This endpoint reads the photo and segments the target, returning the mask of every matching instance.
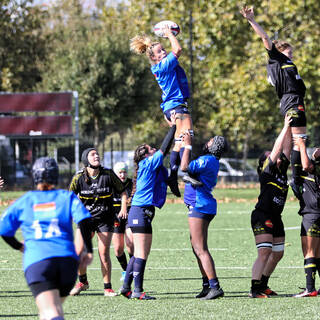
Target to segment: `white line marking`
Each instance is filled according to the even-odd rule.
[[[154,270],[198,270],[198,267],[171,267],[167,266],[169,267],[147,267],[147,269]],[[251,270],[252,266],[224,266],[216,266],[216,269],[227,270]],[[278,266],[277,269],[301,269],[302,271],[303,267],[301,266]],[[0,268],[0,271],[23,271],[22,268]],[[87,269],[92,270],[101,270],[101,268],[90,267]],[[111,268],[114,270],[121,270],[123,269],[119,267]]]
[[[251,228],[214,228],[211,230],[216,231],[246,231],[250,230],[251,232]],[[189,229],[160,229],[156,231],[165,232],[189,232]],[[298,226],[293,226],[295,227],[286,227],[285,230],[298,230],[302,227]]]

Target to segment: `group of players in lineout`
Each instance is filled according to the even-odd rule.
[[[90,148],[83,151],[81,158],[84,168],[73,177],[68,191],[54,189],[58,179],[58,166],[54,160],[46,157],[38,159],[33,166],[33,176],[36,190],[27,193],[8,208],[2,216],[0,223],[0,235],[12,247],[23,252],[25,277],[38,307],[41,319],[63,319],[62,303],[67,295],[76,295],[89,288],[86,270],[87,266],[92,260],[92,236],[96,231],[105,296],[117,296],[111,285],[111,273],[110,246],[112,241],[116,256],[123,270],[123,284],[118,293],[129,299],[150,300],[156,299],[146,294],[143,288],[144,272],[152,241],[152,221],[155,214],[155,207],[161,208],[165,202],[168,184],[175,196],[181,197],[176,176],[179,166],[185,173],[184,201],[189,211],[188,217],[191,243],[203,279],[202,290],[196,297],[206,301],[224,296],[224,292],[220,286],[212,257],[208,249],[207,242],[209,224],[216,214],[217,204],[211,193],[217,182],[220,156],[228,149],[226,138],[216,135],[204,144],[202,155],[191,162],[192,138],[192,122],[187,103],[189,95],[187,78],[178,61],[182,48],[169,27],[164,27],[164,34],[170,41],[172,52],[168,53],[159,42],[154,42],[147,36],[137,36],[131,40],[131,48],[135,53],[148,55],[151,65],[151,70],[163,92],[161,108],[170,128],[159,150],[144,143],[135,149],[134,160],[135,170],[133,180],[127,177],[128,171],[125,163],[117,163],[113,170],[102,168],[97,148]],[[285,232],[281,217],[288,191],[287,171],[291,158],[293,177],[291,186],[300,203],[299,213],[302,217],[301,238],[307,289],[293,297],[315,297],[319,293],[315,288],[315,274],[320,271],[320,148],[316,149],[310,160],[306,150],[306,120],[304,102],[305,86],[292,60],[292,45],[281,41],[272,41],[254,18],[253,8],[243,7],[241,13],[261,38],[269,56],[269,62],[267,66],[268,79],[275,88],[280,100],[280,110],[284,118],[284,125],[271,150],[263,153],[258,160],[258,170],[260,185],[260,195],[251,216],[251,224],[255,239],[258,255],[252,269],[252,281],[249,296],[253,298],[267,298],[277,294],[268,287],[268,280],[284,253]],[[174,140],[174,147],[170,154],[170,177],[162,163]],[[23,231],[24,242],[18,241],[14,235],[19,226]],[[72,233],[72,220],[78,224],[74,243]],[[130,258],[128,262],[123,247],[126,246]],[[74,287],[78,271],[79,281]],[[0,187],[4,184],[0,178]]]

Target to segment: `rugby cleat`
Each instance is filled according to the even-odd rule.
[[[126,289],[122,287],[121,287],[119,291],[119,294],[125,297],[126,298],[130,299],[132,294],[132,291],[130,289]]]
[[[110,289],[104,289],[104,296],[111,297],[117,296],[118,295],[114,290],[109,288]]]
[[[261,291],[263,293],[269,296],[277,296],[278,294],[274,291],[268,287],[267,288]]]
[[[261,291],[250,291],[249,293],[249,297],[252,298],[270,298],[270,296],[265,293]]]
[[[151,296],[149,296],[144,292],[132,292],[131,297],[131,299],[140,300],[156,300],[156,298]]]
[[[296,298],[309,297],[316,297],[318,295],[318,291],[316,290],[309,292],[306,288],[304,291],[298,294],[292,296]]]
[[[199,299],[204,300],[210,300],[219,298],[224,296],[224,290],[223,292],[222,288],[217,288],[219,289],[213,288],[208,288],[210,289],[207,295]]]
[[[89,284],[88,282],[82,283],[83,282],[78,282],[75,286],[70,292],[69,295],[74,296],[78,295],[81,293],[79,292],[85,291],[89,289]]]
[[[199,294],[194,297],[196,298],[200,298],[204,297],[209,293],[210,289],[210,287],[208,286],[203,286],[202,290]]]

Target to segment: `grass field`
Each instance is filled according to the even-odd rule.
[[[131,301],[121,297],[108,298],[103,296],[103,287],[98,258],[95,250],[95,259],[88,272],[90,289],[78,297],[69,297],[64,305],[65,319],[218,319],[320,319],[319,298],[294,299],[291,295],[300,291],[299,287],[305,287],[305,278],[303,268],[303,258],[301,253],[299,231],[301,218],[297,215],[298,203],[291,200],[287,202],[283,216],[286,229],[286,240],[285,255],[279,264],[269,283],[272,288],[279,293],[279,297],[267,299],[248,299],[251,276],[251,267],[256,257],[256,251],[250,225],[250,214],[253,208],[258,189],[217,189],[214,194],[219,201],[217,217],[212,221],[209,232],[209,246],[216,265],[218,276],[225,293],[225,298],[209,301],[200,301],[194,297],[201,289],[201,279],[195,259],[190,248],[186,209],[182,203],[167,204],[161,211],[157,211],[153,224],[154,240],[151,253],[147,265],[144,286],[146,291],[156,297],[156,301]],[[0,244],[0,319],[37,319],[37,310],[24,279],[21,267],[21,254],[11,249],[1,239]],[[120,266],[112,253],[113,271],[113,288],[118,289],[121,284],[119,280],[121,273]],[[6,200],[19,194],[6,193]],[[1,211],[8,204],[2,200]],[[5,193],[1,193],[3,200]],[[22,237],[18,232],[17,237]]]

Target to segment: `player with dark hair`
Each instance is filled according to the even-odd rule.
[[[190,239],[193,251],[196,257],[203,281],[203,290],[195,297],[204,300],[216,299],[223,296],[224,292],[220,286],[216,272],[214,262],[209,250],[207,242],[208,236],[208,230],[210,223],[216,215],[217,211],[217,203],[215,199],[212,195],[212,191],[217,182],[219,167],[219,160],[222,154],[227,151],[228,147],[225,137],[220,136],[216,136],[210,139],[205,145],[204,150],[204,154],[195,160],[190,162],[190,153],[192,148],[191,143],[191,138],[189,133],[185,133],[183,137],[185,144],[184,152],[181,163],[181,170],[189,173],[202,183],[202,185],[193,187],[186,183],[185,198],[185,203],[187,204],[189,211],[188,219],[190,232]]]
[[[115,213],[114,232],[112,239],[115,254],[123,270],[122,275],[120,280],[123,281],[125,276],[125,271],[127,267],[127,260],[126,255],[124,251],[124,245],[125,243],[130,259],[133,255],[133,246],[132,233],[130,228],[128,228],[127,217],[120,216],[121,200],[121,195],[114,192],[113,197],[113,204]],[[125,186],[125,190],[129,198],[132,192],[132,188],[133,184],[132,179],[128,178],[128,167],[125,162],[117,162],[114,166],[114,171]],[[128,202],[127,212],[130,208],[130,204]]]
[[[176,114],[176,122],[177,128],[175,136],[175,144],[173,149],[170,154],[170,176],[168,180],[168,184],[173,194],[180,198],[181,195],[178,186],[177,180],[178,176],[178,170],[183,152],[183,148],[181,139],[182,135],[185,131],[189,131],[193,136],[192,121],[191,116],[187,106],[187,102],[189,95],[188,81],[184,70],[179,64],[178,60],[182,52],[182,48],[168,25],[164,30],[164,36],[169,39],[171,46],[171,52],[167,53],[161,43],[157,41],[154,42],[149,36],[137,36],[131,40],[130,49],[138,54],[146,54],[151,64],[151,70],[163,93],[161,107],[166,121],[170,123],[170,115]]]
[[[287,171],[289,164],[289,158],[291,147],[290,117],[286,115],[283,129],[276,140],[271,152],[267,151],[260,156],[257,171],[258,171],[260,186],[260,194],[254,210],[251,215],[251,224],[255,239],[258,256],[252,268],[252,279],[251,290],[249,296],[253,298],[267,298],[272,295],[278,295],[268,287],[268,279],[283,256],[284,252],[285,231],[281,216],[286,201],[288,189],[287,176]]]
[[[269,62],[267,66],[268,81],[275,87],[278,96],[280,100],[280,111],[283,116],[287,114],[291,116],[292,120],[290,124],[291,128],[292,137],[301,137],[306,138],[306,117],[305,112],[304,99],[306,88],[304,83],[300,76],[296,67],[292,60],[293,56],[293,47],[288,43],[283,41],[275,40],[272,42],[267,34],[259,24],[255,20],[253,7],[243,7],[241,13],[248,21],[254,30],[261,38],[269,56]],[[300,159],[299,146],[294,144],[291,156],[291,160],[293,175],[293,182],[296,183],[298,178],[297,170]]]
[[[143,289],[144,272],[148,256],[150,252],[152,241],[152,223],[155,213],[155,207],[161,208],[165,202],[166,196],[167,186],[166,182],[167,178],[167,171],[163,164],[163,159],[170,149],[176,129],[174,116],[171,116],[171,127],[162,144],[159,151],[147,144],[140,145],[135,151],[134,159],[135,171],[133,182],[133,196],[128,217],[128,224],[133,234],[134,253],[129,262],[126,270],[126,274],[123,285],[120,290],[121,294],[127,298],[143,300],[152,300],[156,298],[146,295]],[[131,285],[134,279],[134,292],[131,291]]]
[[[306,148],[305,140],[301,138],[295,138],[295,142],[299,145],[301,154],[302,170],[301,168],[299,177],[301,182],[299,186],[299,194],[297,195],[300,201],[300,208],[299,213],[302,217],[301,229],[300,233],[301,239],[302,250],[304,258],[304,269],[306,277],[306,289],[298,294],[293,296],[297,298],[304,297],[313,297],[318,295],[318,292],[315,288],[315,280],[316,272],[320,273],[320,148],[318,148],[313,152],[312,159],[309,159]]]
[[[92,262],[92,246],[90,234],[87,230],[90,218],[90,214],[73,192],[55,189],[58,179],[58,166],[53,158],[43,157],[36,160],[32,169],[33,178],[37,190],[26,193],[7,209],[0,219],[0,235],[11,247],[24,253],[23,260],[23,266],[27,283],[35,299],[39,312],[40,319],[60,320],[64,319],[62,304],[76,280],[78,263],[79,258],[73,243],[73,234],[72,221],[78,222],[86,247],[86,253],[81,256],[83,266]],[[24,242],[20,242],[14,237],[18,228],[22,229]]]
[[[73,177],[70,186],[70,191],[74,191],[85,206],[89,211],[91,215],[91,219],[90,232],[97,233],[98,243],[98,250],[101,264],[101,268],[104,284],[104,295],[111,297],[117,295],[112,288],[111,281],[111,270],[110,247],[113,234],[115,217],[113,207],[113,191],[121,195],[121,209],[119,214],[125,218],[127,215],[127,196],[122,183],[115,173],[110,169],[103,168],[100,162],[100,158],[96,148],[88,148],[82,152],[81,160],[85,167]],[[79,271],[79,283],[71,290],[70,295],[77,295],[81,292],[89,288],[86,271],[86,267],[80,264]],[[82,236],[77,228],[75,243],[76,247],[82,246]]]

